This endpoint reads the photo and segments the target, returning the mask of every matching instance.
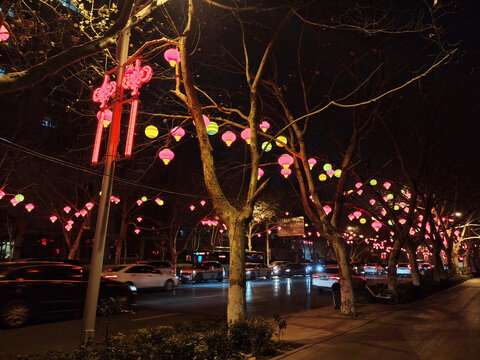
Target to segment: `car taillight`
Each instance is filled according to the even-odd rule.
[[[340,277],[338,276],[331,276],[330,278],[334,280],[340,280]]]
[[[118,275],[112,274],[110,275],[105,275],[104,278],[109,279],[114,279],[118,278]]]
[[[317,274],[314,274],[313,273],[312,278],[318,278],[321,277]]]

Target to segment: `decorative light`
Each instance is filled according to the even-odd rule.
[[[258,169],[258,174],[257,179],[259,180],[264,174],[264,173],[263,169],[259,168]]]
[[[323,180],[324,182],[327,178],[326,174],[323,173],[319,175],[319,180],[323,182]]]
[[[262,121],[259,125],[260,129],[264,132],[265,132],[270,128],[270,124],[266,121]]]
[[[338,178],[342,177],[341,176],[342,170],[340,169],[336,169],[334,172],[334,176]]]
[[[145,196],[142,196],[141,198],[142,202],[145,202],[149,199]]]
[[[375,231],[378,231],[382,226],[382,224],[378,221],[377,220],[375,221],[371,224],[372,228],[374,228]]]
[[[349,214],[348,217],[351,222],[355,217],[355,215],[351,214]]]
[[[15,197],[15,199],[18,203],[23,201],[24,200],[24,196],[21,194],[17,194]]]
[[[177,142],[185,135],[185,130],[182,128],[177,126],[170,130],[171,135],[174,137]]]
[[[139,217],[136,218],[137,222],[142,222],[143,218],[139,216]]]
[[[336,172],[332,169],[331,169],[327,171],[326,170],[326,174],[331,178],[335,173]]]
[[[174,152],[167,148],[159,152],[159,158],[163,161],[165,165],[168,165],[170,161],[175,157]]]
[[[0,190],[0,199],[1,199],[5,196],[5,192],[4,192]]]
[[[292,165],[294,161],[293,157],[291,155],[287,154],[283,154],[278,158],[278,162],[283,168],[284,169],[289,169],[290,165]]]
[[[136,202],[138,206],[142,205],[143,201],[140,199],[139,198]]]
[[[76,211],[74,215],[77,217],[78,217],[82,214],[81,213],[77,211],[77,213]]]
[[[386,182],[382,185],[387,189],[389,189],[391,187],[391,183],[387,181],[388,182]]]
[[[365,224],[366,223],[366,219],[364,218],[360,218],[359,222],[362,224]]]
[[[158,136],[159,132],[157,127],[153,125],[150,125],[146,127],[144,132],[147,137],[151,139],[155,139]]]
[[[10,36],[9,32],[4,25],[1,25],[0,28],[0,39],[1,41],[5,41],[8,40],[9,36]]]
[[[328,171],[332,170],[332,165],[328,163],[326,163],[325,165],[324,163],[323,170],[327,172]]]
[[[89,202],[85,204],[85,208],[88,210],[91,210],[93,208],[94,204],[91,202]]]
[[[363,191],[362,189],[358,190],[357,193],[358,195],[362,195]]]
[[[102,122],[103,127],[106,128],[110,125],[112,118],[112,111],[108,109],[104,109],[106,110],[101,110],[98,112],[97,113],[97,119],[98,119],[101,124]]]
[[[362,187],[364,185],[360,182],[357,182],[355,185],[356,188],[358,189]]]
[[[390,201],[391,200],[394,198],[394,195],[390,193],[388,195],[387,193],[387,197]]]
[[[280,136],[275,139],[275,144],[279,147],[284,147],[287,143],[287,138],[284,136]]]
[[[204,114],[202,116],[206,129],[210,123],[210,119]],[[195,125],[195,121],[192,119],[193,124]]]
[[[133,231],[138,235],[140,233],[140,229],[137,228]]]
[[[332,210],[332,208],[330,206],[326,205],[324,206],[323,207],[324,212],[328,215]]]
[[[57,216],[53,215],[51,216],[49,217],[51,218],[49,218],[52,223],[56,223],[54,222],[58,219]]]
[[[250,144],[251,142],[251,132],[250,128],[247,128],[243,130],[240,135],[242,139],[246,141],[247,144]]]
[[[373,205],[376,203],[376,200],[374,199],[370,199],[369,202],[372,206]]]
[[[30,212],[35,208],[34,204],[30,203],[25,205],[25,209],[29,212]]]
[[[80,215],[83,217],[87,215],[88,211],[86,209],[82,209],[80,212]]]
[[[406,223],[406,219],[402,218],[401,217],[398,221],[399,223],[403,225],[404,224]]]
[[[64,212],[68,214],[71,210],[71,207],[69,206],[65,206],[63,209]]]
[[[175,67],[175,66],[179,61],[180,63],[180,52],[175,48],[170,48],[165,51],[164,56],[165,60],[169,63],[171,67]]]
[[[72,225],[71,224],[67,224],[66,226],[65,224],[65,228],[68,232],[69,231],[72,229]]]
[[[194,211],[195,210],[195,206],[192,204],[193,205],[189,205],[191,206],[189,207],[191,211]]]
[[[211,120],[206,129],[208,135],[214,135],[218,133],[219,127],[217,123]]]
[[[373,186],[377,185],[377,180],[375,179],[371,179],[369,183],[370,183],[371,186]]]
[[[201,200],[200,202],[201,206],[205,206],[206,202],[205,200]]]
[[[309,158],[308,160],[308,164],[311,171],[315,165],[317,162],[318,161],[314,158]]]
[[[74,221],[73,220],[69,220],[68,219],[67,224],[72,225],[74,224]]]
[[[357,219],[361,217],[362,213],[361,211],[355,211],[353,214]]]
[[[283,168],[281,169],[281,173],[285,178],[289,178],[288,177],[292,172],[292,170],[291,169],[287,169]]]
[[[263,142],[261,146],[262,150],[266,151],[264,152],[269,152],[272,148],[272,144],[269,142]]]
[[[236,139],[236,135],[231,131],[227,131],[222,135],[222,139],[229,147]]]
[[[164,201],[160,198],[156,198],[155,201],[159,206],[162,206],[164,203]]]

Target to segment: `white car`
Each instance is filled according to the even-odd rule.
[[[272,275],[272,269],[265,264],[261,263],[246,263],[246,279],[248,280],[252,280],[257,279],[261,277],[266,277],[268,280]]]
[[[312,286],[317,287],[321,293],[322,290],[340,290],[340,273],[338,265],[328,265],[323,268],[322,272],[313,274],[312,277]],[[366,281],[364,277],[359,276],[352,271],[352,281],[354,289],[359,289],[363,287]]]
[[[133,285],[139,289],[150,288],[159,288],[161,287],[170,292],[178,284],[179,280],[175,275],[167,272],[163,272],[159,269],[147,264],[127,264],[125,265],[120,265],[112,267],[102,273],[103,278],[121,282]]]
[[[175,276],[176,272],[175,266],[171,263],[167,261],[155,260],[151,260],[149,261],[139,261],[138,264],[147,264],[155,267],[159,269],[164,273],[169,273]]]
[[[398,263],[396,267],[396,271],[397,277],[411,277],[411,268],[409,263]]]
[[[373,274],[377,275],[382,274],[385,272],[385,269],[380,265],[376,263],[368,263],[363,267],[363,271],[365,274],[365,275],[369,274]]]

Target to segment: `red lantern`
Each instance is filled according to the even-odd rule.
[[[161,158],[165,165],[168,165],[170,161],[175,157],[174,152],[167,148],[168,149],[161,150],[159,154],[160,160]]]
[[[180,62],[180,52],[175,48],[170,48],[166,50],[164,54],[164,57],[167,62],[169,62],[170,66],[173,67],[179,62]]]
[[[236,135],[231,131],[227,131],[222,135],[222,139],[229,147],[236,139]]]

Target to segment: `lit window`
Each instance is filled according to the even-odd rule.
[[[78,8],[73,2],[72,0],[58,0],[61,4],[67,8],[72,10],[76,12],[80,12]]]
[[[48,117],[44,117],[42,121],[42,126],[46,127],[55,128],[55,125],[52,119]]]
[[[5,68],[1,67],[0,68],[0,75],[5,75],[7,73]]]

